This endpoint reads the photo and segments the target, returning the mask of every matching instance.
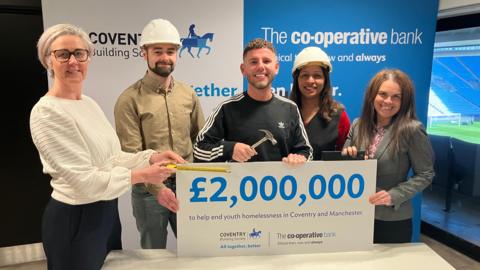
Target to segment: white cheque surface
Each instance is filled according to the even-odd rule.
[[[220,256],[285,254],[368,250],[372,247],[374,212],[374,206],[368,203],[368,196],[375,192],[376,160],[362,161],[312,161],[297,167],[288,166],[281,162],[219,163],[207,163],[202,166],[228,166],[232,173],[196,171],[177,171],[177,195],[180,202],[180,210],[177,215],[177,251],[179,256]]]
[[[422,243],[412,244],[392,244],[374,245],[374,250],[336,253],[300,254],[260,256],[205,257],[178,257],[173,253],[166,250],[128,250],[111,252],[106,259],[103,269],[107,270],[154,269],[207,269],[211,270],[220,269],[247,270],[270,269],[274,270],[285,269],[328,269],[354,269],[358,270],[365,269],[398,270],[431,269],[439,270],[446,269],[455,269],[442,258],[426,245]]]

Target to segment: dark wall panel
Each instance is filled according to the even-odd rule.
[[[51,189],[49,183],[50,177],[42,174],[42,168],[38,154],[32,142],[29,127],[29,118],[30,110],[40,97],[45,94],[48,88],[46,74],[36,58],[36,41],[43,30],[43,26],[40,7],[26,7],[22,13],[22,8],[5,7],[0,4],[1,65],[0,63],[1,89],[1,98],[0,113],[2,129],[1,133],[0,178],[1,183],[0,194],[0,211],[2,215],[0,225],[0,247],[10,246],[41,242],[41,218],[44,208],[50,197]]]

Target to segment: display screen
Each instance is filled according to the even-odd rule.
[[[427,129],[429,134],[449,136],[465,141],[480,144],[480,27],[476,27],[449,31],[437,32],[435,42],[428,110],[428,125]]]

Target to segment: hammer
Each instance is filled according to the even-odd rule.
[[[276,145],[277,141],[275,139],[273,135],[270,131],[264,129],[260,129],[258,130],[266,134],[265,135],[265,136],[258,141],[250,147],[252,148],[250,149],[254,149],[258,146],[264,142],[268,140],[273,144],[271,145]]]

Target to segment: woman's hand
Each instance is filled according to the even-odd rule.
[[[356,147],[357,146],[349,146],[342,149],[342,154],[343,156],[347,156],[347,155],[355,158],[359,158],[357,156],[359,152]],[[366,152],[363,158],[363,159],[367,160],[368,158],[368,154],[367,156]],[[360,151],[360,153],[363,153],[363,151]]]
[[[386,191],[384,190],[380,190],[382,191],[379,191],[369,197],[369,203],[376,205],[384,205],[388,206],[392,205],[392,199],[390,194]]]
[[[176,170],[172,168],[167,168],[166,165],[170,164],[172,161],[165,161],[161,162],[157,162],[145,168],[141,169],[132,170],[131,177],[131,184],[144,183],[148,183],[152,184],[157,185],[161,183],[167,179],[170,175],[176,172]]]
[[[356,157],[357,155],[357,150],[356,146],[349,146],[342,149],[342,155],[347,156],[347,155],[352,157]]]

